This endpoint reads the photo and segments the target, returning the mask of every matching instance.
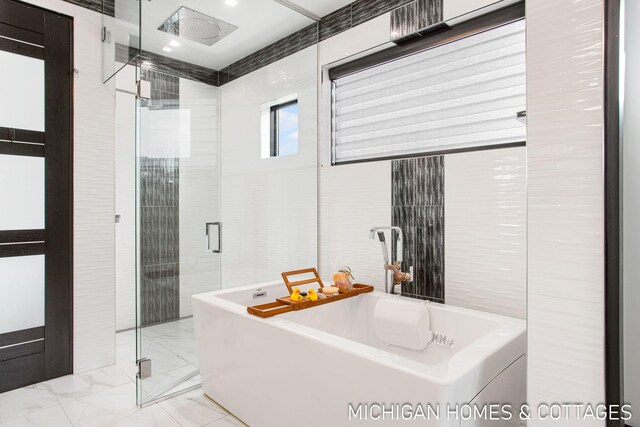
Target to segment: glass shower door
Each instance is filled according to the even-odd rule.
[[[220,239],[222,226],[219,220],[218,112],[219,108],[219,88],[147,68],[144,63],[138,69],[142,90],[137,102],[137,273],[137,302],[136,325],[138,376],[138,403],[144,403],[200,384],[191,305],[191,295],[220,289]]]

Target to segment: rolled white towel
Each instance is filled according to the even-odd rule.
[[[424,350],[430,342],[431,333],[429,312],[425,305],[419,304],[388,298],[384,298],[377,302],[374,312],[374,330],[376,337],[385,343],[412,350]]]

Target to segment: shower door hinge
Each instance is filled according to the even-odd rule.
[[[149,81],[143,80],[138,80],[136,83],[136,97],[139,99],[150,99],[151,97],[151,86]]]
[[[142,379],[146,379],[151,377],[152,375],[152,371],[151,360],[147,358],[143,358],[138,360],[137,359],[138,371],[138,375],[137,373],[138,378]]]
[[[102,29],[101,34],[101,38],[102,42],[111,43],[111,32],[108,30],[107,30],[106,26],[103,26]]]
[[[120,223],[121,217],[121,215],[120,214],[116,214],[115,217],[115,223]]]

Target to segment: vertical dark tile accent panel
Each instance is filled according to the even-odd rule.
[[[178,319],[179,313],[179,158],[158,158],[140,157],[140,164],[140,294],[141,322],[142,326]],[[143,101],[143,106],[153,110],[179,109],[179,81],[178,77],[168,75],[153,69],[142,67],[140,77],[151,82],[151,98]],[[152,140],[145,143],[153,144]]]
[[[320,22],[319,39],[321,41],[326,39],[351,28],[352,26],[352,4],[349,4],[323,17]]]
[[[179,263],[168,263],[141,267],[141,281],[143,285],[140,292],[141,299],[140,304],[142,316],[142,326],[160,323],[165,321],[179,318],[179,304],[175,303],[179,300]]]
[[[423,29],[427,28],[434,31],[436,31],[435,24],[442,23],[443,17],[443,0],[416,0],[396,9],[391,12],[391,40],[395,42],[406,42],[431,31]]]
[[[352,3],[352,25],[356,26],[383,14],[391,11],[406,4],[411,2],[411,0],[357,0]]]
[[[443,0],[417,0],[418,8],[417,21],[418,31],[443,21]]]
[[[402,294],[411,297],[443,302],[445,297],[444,282],[444,159],[441,155],[392,161],[392,224],[400,227],[403,231],[405,239],[403,250],[404,254],[403,271],[408,271],[410,267],[414,266],[414,281],[402,284]]]
[[[391,12],[391,40],[394,41],[412,34],[416,33],[418,29],[418,2],[417,0],[396,9]]]

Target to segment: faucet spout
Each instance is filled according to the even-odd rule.
[[[370,229],[369,236],[370,239],[375,239],[377,233],[380,242],[384,242],[384,235],[383,230],[389,230],[397,232],[397,239],[394,243],[395,250],[396,256],[396,261],[403,262],[403,242],[404,238],[403,233],[401,228],[396,226],[384,226],[380,227],[374,227]],[[390,260],[387,256],[384,260],[389,260],[390,264]]]

